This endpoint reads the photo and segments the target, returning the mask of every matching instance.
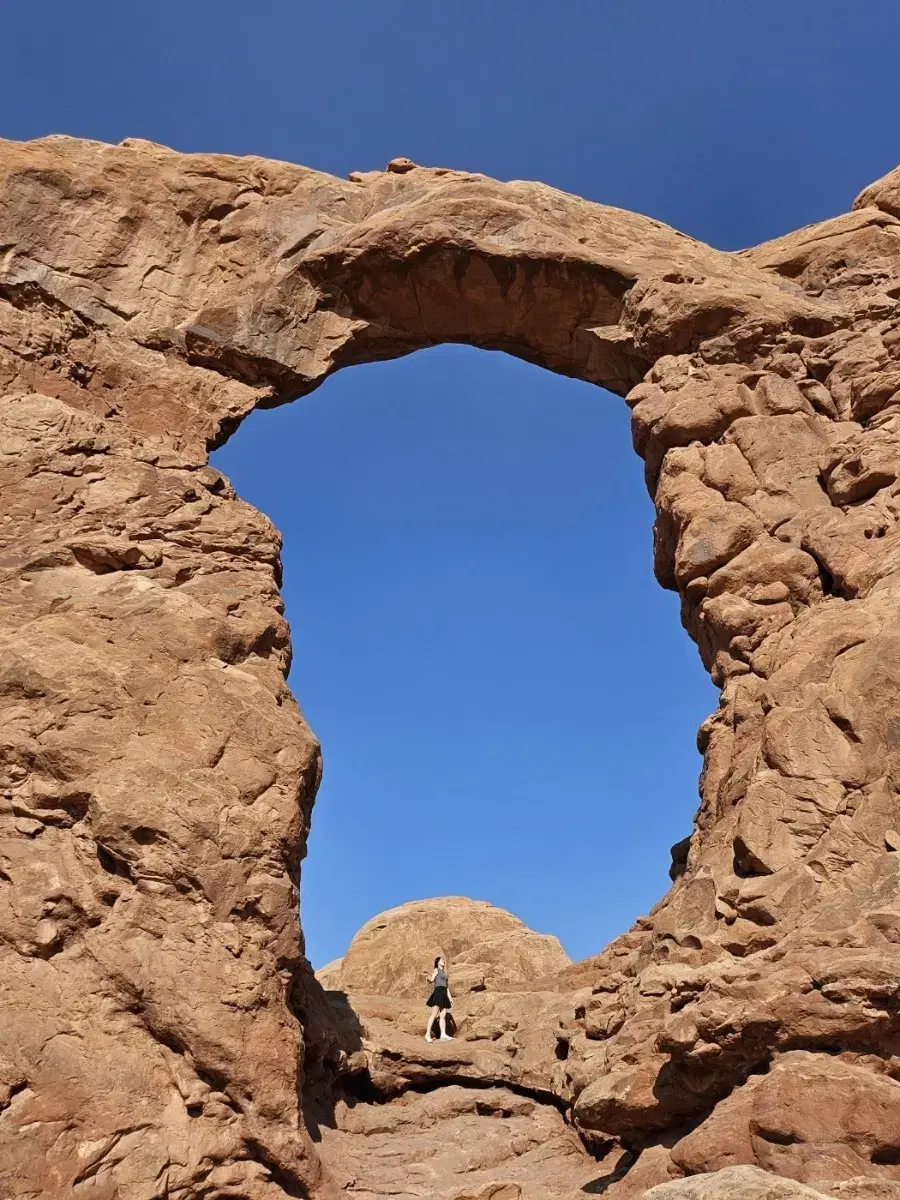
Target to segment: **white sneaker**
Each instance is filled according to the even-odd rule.
[[[424,1039],[428,1042],[432,1042],[434,1040],[430,1034],[426,1034]]]
[[[442,1034],[441,1035],[439,1040],[453,1040],[452,1035]]]

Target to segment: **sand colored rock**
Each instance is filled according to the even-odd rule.
[[[566,1034],[570,1002],[553,990],[540,991],[540,973],[548,964],[548,949],[557,968],[569,960],[557,941],[532,932],[512,913],[458,896],[410,903],[375,917],[355,936],[336,979],[334,963],[318,976],[329,984],[328,1005],[345,1054],[335,1089],[307,1104],[307,1115],[314,1115],[326,1174],[357,1193],[471,1200],[520,1200],[544,1195],[570,1197],[598,1177],[598,1165],[564,1113]],[[435,947],[446,952],[453,995],[452,1042],[425,1042],[427,978]],[[531,974],[525,973],[523,947],[530,951]],[[478,966],[479,987],[470,988],[474,965]]]
[[[596,1176],[596,1164],[586,1155],[577,1136],[554,1107],[501,1088],[473,1089],[452,1083],[428,1093],[410,1092],[386,1105],[339,1104],[334,1129],[325,1129],[321,1149],[335,1172],[347,1172],[342,1182],[356,1194],[444,1198],[448,1200],[518,1200],[527,1195],[571,1196]]]
[[[897,844],[900,525],[900,223],[896,171],[865,189],[851,212],[736,255],[712,250],[651,219],[582,201],[547,187],[394,161],[390,169],[339,180],[286,163],[177,153],[133,139],[120,146],[52,138],[0,145],[0,1133],[0,1192],[11,1197],[252,1200],[337,1194],[359,1149],[344,1112],[390,1109],[395,1146],[414,1128],[415,1157],[430,1156],[425,1098],[495,1089],[537,1103],[549,1142],[597,1156],[587,1187],[622,1199],[651,1187],[735,1189],[758,1167],[832,1195],[877,1195],[897,1182],[900,878]],[[683,620],[722,696],[698,735],[704,759],[699,811],[671,889],[650,914],[595,957],[528,981],[550,943],[522,930],[458,944],[457,969],[473,968],[456,1042],[427,1051],[412,1024],[411,984],[356,994],[357,971],[378,975],[372,931],[316,984],[296,924],[296,885],[320,769],[319,749],[284,683],[291,650],[279,595],[279,534],[236,495],[206,457],[254,407],[293,400],[343,365],[397,355],[444,340],[502,349],[624,395],[656,512],[654,564],[659,583],[680,593]],[[569,1168],[513,1170],[521,1114],[510,1112],[493,1164],[464,1165],[482,1144],[464,1107],[446,1115],[460,1153],[412,1194],[520,1190],[523,1200],[570,1186]],[[397,1178],[382,1164],[375,1192],[394,1194]]]
[[[888,1075],[872,1072],[873,1062],[856,1063],[831,1056],[795,1051],[778,1056],[767,1074],[753,1076],[718,1105],[711,1117],[676,1145],[672,1156],[678,1167],[690,1174],[715,1170],[737,1163],[753,1163],[776,1174],[812,1183],[818,1180],[847,1180],[865,1175],[900,1182],[900,1127],[897,1123],[900,1084]]]
[[[789,1180],[780,1178],[757,1168],[749,1167],[731,1167],[712,1173],[697,1174],[688,1178],[659,1185],[644,1193],[648,1200],[818,1200],[827,1193]]]
[[[645,1197],[654,1200],[817,1200],[822,1196],[843,1197],[847,1200],[895,1200],[900,1194],[900,1185],[865,1177],[859,1177],[836,1183],[822,1181],[814,1186],[808,1186],[789,1179],[779,1177],[755,1167],[729,1167],[715,1172],[699,1174],[657,1186],[645,1193]]]
[[[348,991],[421,999],[430,990],[427,981],[436,955],[443,954],[452,970],[452,987],[457,995],[474,991],[528,991],[571,962],[556,937],[535,933],[510,913],[489,904],[462,897],[444,897],[411,902],[373,918],[356,934],[338,969],[318,974],[323,984]]]

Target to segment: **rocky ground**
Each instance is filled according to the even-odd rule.
[[[332,1176],[353,1196],[504,1200],[572,1196],[598,1179],[600,1168],[573,1127],[564,1094],[566,1040],[562,1034],[568,1005],[551,988],[540,991],[542,976],[552,977],[570,961],[557,940],[530,930],[508,912],[457,896],[412,903],[378,916],[358,933],[344,958],[318,972],[346,1054],[316,1129],[321,1155]],[[427,974],[438,952],[448,957],[454,1001],[451,1042],[425,1042]]]
[[[413,903],[380,915],[360,931],[344,958],[318,972],[342,1048],[331,1091],[308,1099],[305,1111],[318,1113],[315,1134],[325,1164],[350,1195],[458,1198],[491,1195],[499,1188],[524,1199],[602,1193],[623,1200],[667,1180],[705,1176],[740,1164],[849,1195],[900,1197],[899,1083],[883,1070],[873,1084],[871,1060],[862,1064],[852,1054],[787,1051],[751,1077],[698,1126],[672,1127],[669,1136],[645,1141],[599,1137],[577,1120],[578,1081],[593,1042],[603,1042],[607,1028],[589,1017],[610,993],[608,974],[600,974],[592,987],[577,978],[590,964],[559,965],[565,955],[558,943],[524,928],[513,916],[484,904],[452,897]],[[426,1043],[423,1036],[427,969],[438,952],[448,956],[455,999],[453,1041]],[[365,981],[379,991],[356,991],[348,981]],[[740,1176],[748,1187],[762,1174]],[[549,949],[555,968],[545,976]]]

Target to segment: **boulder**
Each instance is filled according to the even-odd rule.
[[[429,979],[437,955],[444,955],[449,969],[451,991],[457,994],[484,991],[526,991],[571,963],[558,938],[529,930],[520,919],[505,910],[485,902],[452,895],[410,902],[375,916],[355,935],[344,957],[327,969],[328,985],[352,992],[368,992],[414,999],[428,995]]]

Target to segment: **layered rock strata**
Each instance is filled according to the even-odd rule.
[[[314,1130],[328,1176],[355,1196],[402,1196],[414,1200],[519,1200],[532,1197],[571,1197],[596,1180],[601,1170],[575,1129],[562,1097],[567,1088],[564,1058],[558,1053],[571,1012],[570,997],[553,992],[553,982],[540,982],[549,970],[551,980],[569,960],[557,939],[536,933],[507,911],[460,897],[442,897],[404,905],[373,918],[354,938],[343,960],[317,972],[344,1057],[340,1060],[338,1086],[306,1097],[305,1115]],[[453,1040],[425,1043],[430,967],[438,953],[449,963],[453,1001],[449,1024]]]
[[[323,1165],[301,1102],[321,1108],[344,1087],[379,1089],[377,1063],[363,1059],[304,963],[295,891],[319,770],[319,749],[283,682],[291,654],[279,594],[279,535],[206,460],[250,410],[301,396],[339,367],[451,340],[504,350],[625,395],[656,510],[655,569],[661,583],[680,592],[684,622],[722,694],[718,710],[700,729],[705,762],[694,832],[673,867],[674,886],[653,912],[594,959],[562,968],[541,988],[555,1049],[550,1082],[525,1081],[513,1054],[510,1084],[548,1090],[592,1152],[617,1154],[617,1190],[749,1163],[801,1181],[900,1178],[898,721],[900,552],[900,171],[866,188],[850,213],[738,255],[716,252],[651,219],[581,201],[547,187],[395,162],[389,170],[340,180],[280,162],[175,153],[145,142],[101,143],[55,138],[0,145],[0,693],[3,773],[0,790],[0,1182],[9,1197],[245,1197],[255,1200],[334,1192],[342,1182]],[[418,1079],[393,1071],[402,1095],[428,1084],[430,1067]],[[855,1098],[829,1125],[837,1094]]]

